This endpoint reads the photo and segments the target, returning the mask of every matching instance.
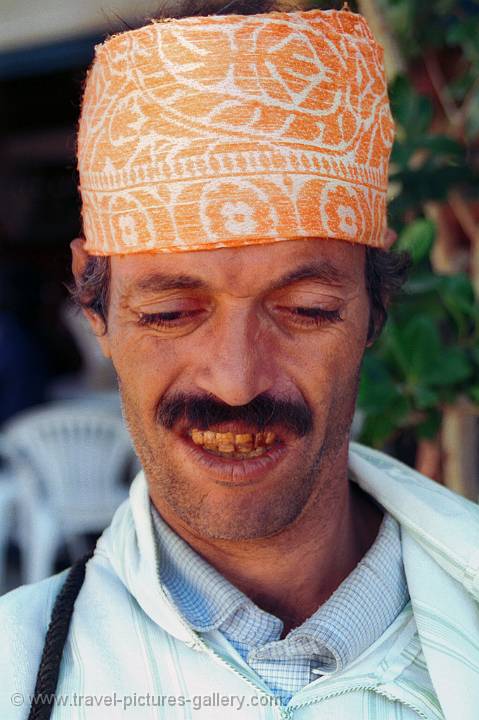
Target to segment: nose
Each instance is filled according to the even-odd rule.
[[[276,371],[271,334],[254,314],[239,309],[219,318],[210,326],[208,340],[200,351],[202,355],[196,378],[196,384],[201,390],[212,394],[225,403],[233,406],[246,405],[258,395],[271,390],[275,383]]]

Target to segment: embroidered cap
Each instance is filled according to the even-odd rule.
[[[375,41],[364,18],[348,11],[310,11],[299,12],[195,17],[157,22],[114,36],[96,48],[95,59],[87,77],[79,127],[78,158],[86,250],[93,255],[191,251],[314,237],[336,238],[377,247],[386,246],[386,195],[389,157],[393,139],[393,124],[388,101],[382,49]]]

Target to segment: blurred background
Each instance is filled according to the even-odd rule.
[[[124,496],[139,466],[122,422],[114,374],[68,298],[69,242],[80,234],[80,210],[75,163],[75,135],[85,72],[93,56],[94,45],[111,33],[139,26],[158,12],[159,3],[136,0],[42,0],[0,0],[0,390],[0,594],[20,583],[35,581],[67,565],[91,546]],[[365,15],[385,52],[397,137],[392,156],[389,223],[399,235],[394,248],[411,252],[413,264],[406,289],[393,305],[385,331],[365,359],[354,429],[356,439],[391,453],[432,478],[477,501],[479,497],[479,23],[479,0],[437,0],[433,3],[404,0],[351,0],[348,7]],[[343,2],[315,2],[310,6],[341,9]]]

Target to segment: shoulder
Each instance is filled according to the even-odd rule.
[[[4,639],[20,640],[24,637],[31,639],[35,636],[45,632],[50,618],[52,608],[58,593],[65,580],[68,570],[36,583],[19,587],[0,597],[0,626],[3,630]]]
[[[380,451],[355,443],[350,443],[349,466],[352,473],[351,477],[367,492],[380,501],[384,500],[384,505],[395,505],[401,510],[403,505],[406,509],[409,502],[415,499],[417,507],[426,508],[430,512],[440,515],[456,515],[468,520],[477,525],[479,521],[479,506],[474,502],[464,497],[435,481],[427,477],[396,459]]]
[[[421,547],[428,555],[479,600],[479,506],[384,453],[352,443],[349,456],[351,477],[400,523],[402,538],[407,536]]]
[[[67,570],[40,582],[20,587],[0,597],[0,620],[2,652],[0,658],[0,717],[14,717],[16,709],[11,700],[13,693],[32,694],[43,647],[45,636],[54,602],[66,577]],[[17,706],[18,717],[24,717],[26,707]]]
[[[15,652],[17,657],[24,652],[25,660],[38,650],[41,652],[55,602],[67,578],[70,568],[55,575],[33,584],[21,586],[0,597],[0,625],[2,636],[2,646],[7,649],[5,655]],[[100,552],[96,551],[86,565],[86,573],[79,595],[87,595],[89,601],[111,593],[118,581],[107,558]]]

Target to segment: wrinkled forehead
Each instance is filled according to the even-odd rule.
[[[364,285],[364,247],[338,240],[312,238],[236,248],[169,254],[141,254],[111,257],[112,283],[121,294],[145,295],[181,289],[231,294],[239,297],[254,296],[304,280],[310,280],[326,286],[345,289],[353,289]]]

